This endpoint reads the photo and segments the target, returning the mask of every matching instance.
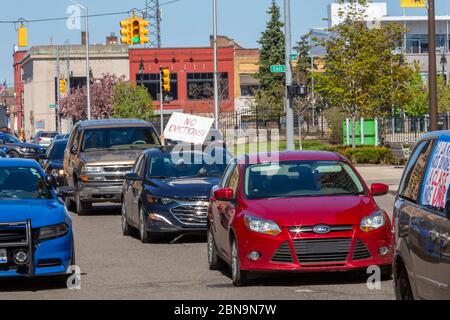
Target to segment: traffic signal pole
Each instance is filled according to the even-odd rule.
[[[291,86],[293,81],[292,76],[292,70],[290,60],[292,48],[291,47],[291,28],[290,5],[290,0],[284,0],[285,12],[285,54],[286,76],[286,86],[285,90],[286,98],[285,104],[286,116],[286,129],[287,151],[295,151],[294,132],[294,115],[291,98],[288,91],[289,86]]]
[[[56,48],[56,81],[57,87],[56,94],[57,92],[56,101],[55,115],[56,125],[56,131],[61,134],[60,125],[59,110],[60,106],[61,94],[61,86],[60,79],[61,81],[60,61],[60,52],[59,45],[57,45]]]
[[[161,129],[160,134],[163,135],[164,133],[164,124],[163,105],[164,101],[163,82],[163,74],[161,69],[160,74],[160,131]]]
[[[437,64],[436,60],[435,27],[435,0],[428,0],[428,33],[429,45],[428,50],[429,54],[429,105],[430,127],[431,131],[438,131],[438,116],[437,93]]]
[[[214,113],[215,125],[215,129],[219,129],[219,91],[218,68],[218,45],[217,40],[218,42],[217,35],[217,0],[213,0],[213,48],[214,54],[213,52],[214,68]]]

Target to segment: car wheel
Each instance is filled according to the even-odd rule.
[[[146,224],[145,213],[143,208],[141,206],[139,209],[139,222],[140,220],[139,227],[139,231],[140,239],[142,243],[148,243],[150,242],[150,238],[147,229]]]
[[[124,203],[123,205],[122,203],[121,215],[121,219],[122,231],[124,236],[128,236],[131,235],[131,227],[128,222],[127,216]]]
[[[85,202],[80,199],[79,191],[77,191],[75,195],[75,197],[76,213],[81,216],[84,215],[86,215],[92,208],[92,203]]]
[[[232,244],[231,265],[231,275],[233,283],[234,286],[238,287],[245,286],[247,282],[248,274],[248,272],[241,270],[240,263],[238,248],[237,241],[233,240]]]
[[[381,275],[382,281],[385,281],[392,280],[392,267],[390,264],[389,266],[385,266],[381,268]]]
[[[207,249],[208,259],[209,269],[212,270],[218,270],[223,266],[221,258],[219,257],[217,253],[217,249],[214,238],[211,228],[208,228],[207,237]]]
[[[19,152],[18,154],[16,151],[12,151],[8,153],[8,157],[11,158],[20,158]]]
[[[68,210],[72,212],[76,211],[76,206],[74,201],[70,198],[66,197],[64,200],[64,202]]]
[[[398,275],[398,277],[395,284],[396,298],[398,300],[414,300],[408,276],[407,271],[404,267]]]

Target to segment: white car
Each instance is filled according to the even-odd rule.
[[[48,147],[53,141],[55,137],[58,133],[56,132],[52,132],[38,131],[32,141],[33,144],[36,144],[42,146]]]

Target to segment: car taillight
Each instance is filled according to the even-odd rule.
[[[38,142],[42,141],[42,138],[39,137],[37,140]]]

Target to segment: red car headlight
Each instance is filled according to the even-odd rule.
[[[244,221],[245,224],[248,229],[254,232],[270,235],[275,236],[281,233],[281,229],[275,222],[251,216],[245,216]]]
[[[371,231],[376,230],[382,227],[386,224],[386,217],[385,219],[386,214],[383,210],[379,210],[368,216],[362,219],[360,225],[360,229],[365,232],[369,232]]]

